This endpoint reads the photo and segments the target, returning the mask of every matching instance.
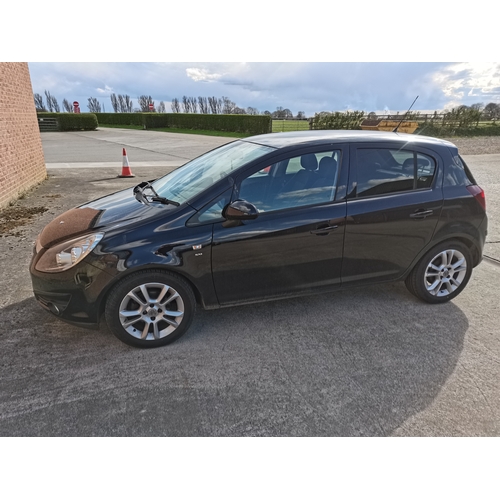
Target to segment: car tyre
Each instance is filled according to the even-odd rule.
[[[123,342],[132,346],[145,348],[160,347],[171,343],[180,338],[188,329],[192,321],[196,308],[196,301],[192,288],[186,280],[179,276],[163,271],[141,271],[122,279],[111,291],[106,302],[105,315],[108,326],[114,335]]]
[[[434,304],[447,302],[457,296],[466,286],[471,276],[473,265],[471,253],[467,246],[458,241],[451,240],[438,245],[425,254],[405,280],[405,284],[410,292],[423,301]]]

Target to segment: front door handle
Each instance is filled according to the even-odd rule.
[[[337,229],[338,227],[338,225],[332,225],[334,226],[329,226],[321,227],[315,230],[310,231],[311,234],[320,235],[326,235],[333,230]]]
[[[433,210],[428,210],[420,209],[414,212],[415,213],[410,214],[410,218],[417,219],[424,219],[429,216],[433,215]]]

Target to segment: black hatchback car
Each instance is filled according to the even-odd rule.
[[[198,305],[206,309],[332,290],[357,285],[404,280],[410,292],[428,303],[443,303],[457,296],[468,283],[473,268],[480,263],[487,230],[484,194],[452,143],[422,136],[395,133],[352,131],[312,131],[261,135],[235,141],[200,156],[163,177],[124,190],[73,209],[57,217],[39,235],[30,268],[35,296],[41,305],[61,319],[80,326],[98,326],[102,313],[114,334],[125,343],[141,347],[157,347],[172,342],[186,332]]]

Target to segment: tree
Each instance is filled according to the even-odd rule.
[[[190,99],[186,96],[183,96],[182,100],[183,112],[186,113],[190,113],[191,109],[191,103]]]
[[[449,111],[445,110],[442,123],[443,128],[447,128],[451,130],[472,128],[474,124],[477,128],[481,115],[481,111],[468,106],[462,105]]]
[[[126,106],[125,99],[123,95],[119,94],[118,97],[118,104],[119,112],[122,113],[126,112]]]
[[[54,112],[52,102],[51,95],[49,91],[45,90],[44,92],[46,97],[46,101],[47,107],[49,112]]]
[[[202,114],[209,114],[209,108],[208,101],[207,97],[203,97],[199,96],[198,99],[198,101],[201,115]]]
[[[35,106],[37,111],[41,111],[46,112],[47,110],[44,104],[42,95],[36,93],[34,94],[34,98]]]
[[[110,96],[112,106],[115,113],[118,113],[118,106],[119,108],[118,100],[116,94],[112,93]]]
[[[161,100],[158,106],[158,112],[161,113],[165,113],[166,111],[165,103],[162,101]]]
[[[198,113],[198,105],[196,97],[189,97],[190,104],[190,108],[192,113]]]
[[[88,104],[87,106],[89,110],[89,112],[94,113],[101,113],[101,106],[97,98],[90,97],[89,99],[88,97]]]
[[[220,110],[219,100],[214,96],[210,97],[209,96],[208,100],[210,108],[212,114],[219,114]]]
[[[301,120],[306,119],[305,114],[305,112],[303,111],[299,111],[297,114],[296,119]]]
[[[129,95],[125,95],[125,101],[127,112],[131,113],[133,109],[133,105],[132,100]]]
[[[131,113],[133,109],[133,104],[131,99],[129,95],[118,95],[118,108],[119,112],[124,113]],[[149,107],[148,110],[149,112]]]
[[[371,119],[372,120],[377,119],[377,116],[375,112],[369,112],[367,116],[367,119]]]
[[[151,103],[153,106],[153,112],[155,111],[154,102],[151,96],[142,95],[138,97],[138,103],[142,112],[148,112],[150,111],[149,106]]]
[[[246,110],[237,106],[236,105],[232,112],[232,114],[246,114]]]
[[[259,113],[258,109],[253,107],[247,107],[246,112],[246,114],[251,115],[258,115]]]
[[[285,117],[285,113],[283,107],[280,106],[276,108],[276,109],[271,115],[273,119],[284,119]]]
[[[62,102],[63,106],[66,112],[70,113],[74,112],[74,108],[70,102],[66,99],[64,98]]]
[[[500,119],[500,104],[498,104],[491,102],[486,105],[483,110],[483,117],[489,120],[493,120]]]
[[[236,104],[227,97],[223,96],[222,99],[222,106],[223,106],[222,110],[222,114],[234,114],[234,111],[236,107]]]
[[[60,112],[60,108],[56,98],[55,97],[51,95],[49,91],[45,90],[45,94],[46,98],[47,106],[50,112]]]
[[[173,98],[175,99],[172,99],[171,104],[172,112],[175,113],[180,113],[180,104],[178,99],[177,98]]]

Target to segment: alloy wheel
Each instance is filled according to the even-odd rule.
[[[440,252],[428,263],[424,276],[425,287],[430,294],[439,297],[447,296],[452,293],[460,287],[466,277],[467,269],[467,261],[465,257],[459,250],[453,249],[449,249]]]
[[[184,303],[180,295],[174,288],[163,283],[152,282],[139,285],[128,292],[120,303],[119,310],[119,319],[122,326],[131,336],[143,340],[158,340],[166,337],[173,333],[180,325],[184,316]]]

